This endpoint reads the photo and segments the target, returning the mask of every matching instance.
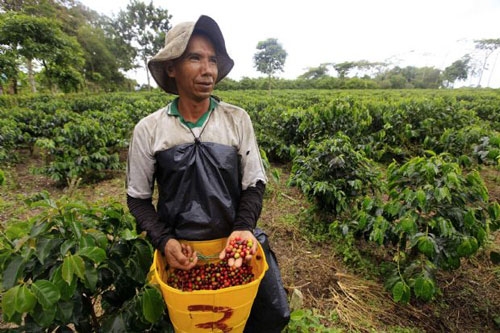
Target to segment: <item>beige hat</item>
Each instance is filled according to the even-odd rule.
[[[231,70],[234,65],[234,62],[227,53],[223,36],[218,24],[210,17],[203,15],[195,22],[187,22],[179,23],[166,33],[165,46],[152,58],[148,61],[148,67],[157,84],[166,92],[174,94],[178,94],[175,79],[168,76],[166,70],[166,61],[173,60],[179,58],[185,51],[193,31],[198,30],[202,31],[208,35],[214,44],[217,56],[218,75],[216,83],[223,79]]]

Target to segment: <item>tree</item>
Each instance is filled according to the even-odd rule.
[[[326,67],[330,64],[320,64],[319,67],[311,67],[303,74],[298,77],[300,79],[317,79],[322,78],[327,76],[328,71],[328,67]]]
[[[8,47],[4,45],[0,45],[0,95],[4,93],[4,86],[10,82],[13,89],[16,89],[17,76],[18,72],[17,54],[13,50]]]
[[[478,88],[481,84],[482,76],[484,72],[487,68],[487,65],[489,57],[499,48],[500,48],[500,39],[483,39],[481,40],[475,40],[475,48],[480,50],[484,52],[484,59],[482,67],[480,71],[479,75]]]
[[[125,11],[120,11],[114,24],[116,31],[129,45],[138,49],[137,56],[146,70],[148,86],[150,86],[150,80],[149,73],[147,69],[147,64],[148,58],[152,57],[160,48],[164,46],[165,35],[171,27],[170,23],[171,15],[168,14],[169,11],[154,7],[152,0],[148,5],[137,0],[132,0],[127,6]]]
[[[340,63],[334,64],[336,63],[330,64],[337,72],[340,79],[345,79],[351,70],[356,68],[360,71],[369,71],[373,68],[378,68],[381,66],[386,66],[386,63],[376,62],[371,62],[364,60],[358,61],[348,61]]]
[[[67,35],[62,32],[57,22],[52,19],[32,16],[13,12],[9,12],[1,14],[2,18],[0,25],[0,45],[5,45],[12,51],[23,57],[26,61],[28,76],[32,92],[36,92],[34,76],[34,61],[36,60],[42,63],[45,69],[45,74],[50,82],[65,84],[70,78],[70,76],[78,81],[78,77],[83,60],[81,53],[81,48],[74,38]],[[63,72],[66,73],[63,78],[59,75]],[[60,77],[59,81],[56,76]]]
[[[453,85],[457,80],[461,81],[465,81],[468,77],[471,67],[470,63],[471,57],[467,54],[460,59],[455,61],[449,66],[445,68],[443,74],[443,78],[446,82],[446,85],[453,87]]]
[[[78,31],[78,39],[84,51],[85,63],[84,71],[85,75],[85,80],[93,84],[106,89],[106,91],[115,90],[116,86],[125,81],[125,77],[120,71],[115,56],[107,43],[108,39],[104,36],[104,32],[100,29],[92,27],[88,25],[83,25]]]
[[[268,75],[269,81],[269,91],[271,88],[271,80],[273,75],[278,71],[283,72],[284,65],[288,54],[287,53],[277,39],[273,38],[268,38],[267,40],[258,42],[257,47],[257,51],[254,56],[254,67],[260,72]]]
[[[333,64],[334,69],[337,71],[337,72],[340,79],[344,79],[348,74],[350,70],[351,70],[356,66],[355,62],[341,62],[343,63]]]
[[[125,77],[123,73],[135,67],[134,61],[137,51],[125,42],[115,30],[113,19],[101,14],[78,3],[70,8],[61,7],[58,14],[63,20],[63,30],[70,35],[76,37],[82,48],[85,61],[84,70],[85,82],[91,84],[86,86],[101,90],[111,91],[130,86],[132,82]]]

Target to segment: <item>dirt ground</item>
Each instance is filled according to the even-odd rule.
[[[260,225],[269,236],[271,246],[278,258],[285,286],[291,295],[295,289],[303,295],[302,308],[313,308],[324,317],[322,324],[336,331],[357,332],[500,332],[500,268],[489,261],[489,252],[493,246],[500,248],[500,236],[496,235],[491,245],[476,257],[463,263],[460,269],[449,273],[440,273],[438,279],[443,295],[432,303],[413,302],[409,305],[395,304],[380,282],[367,280],[355,274],[344,264],[342,254],[334,253],[332,244],[312,241],[305,237],[298,223],[308,204],[297,189],[286,186],[287,172],[283,169],[279,181],[271,181],[267,189]],[[55,198],[65,193],[92,202],[113,199],[125,204],[125,191],[123,175],[92,185],[82,185],[64,189],[55,187],[53,182],[45,177],[32,175],[29,168],[38,163],[35,158],[4,171],[9,178],[0,193],[0,224],[14,217],[20,219],[36,213],[22,208],[22,199],[46,189]],[[490,197],[497,201],[500,197],[499,174],[495,171],[485,171],[483,176],[490,190]]]

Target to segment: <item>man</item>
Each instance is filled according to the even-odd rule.
[[[214,86],[230,72],[234,63],[227,53],[223,36],[216,22],[208,16],[202,16],[195,22],[180,23],[167,33],[164,48],[149,61],[148,66],[157,84],[165,91],[179,96],[172,103],[139,121],[135,128],[129,149],[127,173],[127,203],[137,222],[138,230],[145,230],[154,247],[164,254],[167,262],[171,267],[189,270],[197,264],[197,256],[190,246],[181,245],[178,240],[205,240],[225,237],[231,238],[251,239],[254,245],[252,251],[256,251],[257,239],[266,246],[267,242],[264,234],[255,227],[261,212],[265,184],[267,180],[250,118],[243,109],[223,102],[212,96]],[[271,267],[262,281],[245,332],[280,332],[288,323],[289,311],[284,290],[274,256],[267,245],[266,257]],[[158,190],[158,200],[156,210],[152,201],[155,182]],[[222,250],[220,257],[225,257]]]

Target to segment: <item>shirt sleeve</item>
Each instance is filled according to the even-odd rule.
[[[241,119],[240,146],[240,152],[242,164],[242,190],[245,190],[249,187],[256,187],[257,182],[261,181],[264,184],[268,183],[260,152],[257,142],[252,122],[248,114],[245,112]]]
[[[154,176],[156,161],[153,150],[152,143],[152,138],[151,131],[148,127],[146,121],[141,121],[135,126],[129,146],[126,177],[127,190],[127,194],[133,198],[146,199],[152,197],[154,185]]]
[[[258,181],[255,187],[249,187],[245,190],[242,191],[236,217],[234,223],[233,230],[246,230],[253,231],[256,226],[261,213],[263,201],[263,197],[265,190],[265,185],[262,181]]]

